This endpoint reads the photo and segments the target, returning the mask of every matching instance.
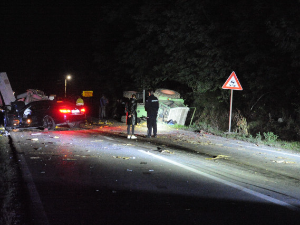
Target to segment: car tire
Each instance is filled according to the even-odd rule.
[[[48,129],[49,130],[54,130],[56,126],[56,125],[52,117],[50,116],[45,116],[43,119],[43,127]]]

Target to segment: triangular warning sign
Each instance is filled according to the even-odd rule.
[[[244,90],[243,89],[234,71],[233,71],[227,80],[222,87],[224,89],[240,90]]]

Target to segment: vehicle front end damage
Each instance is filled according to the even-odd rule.
[[[43,91],[33,89],[29,89],[24,93],[19,95],[15,98],[8,79],[6,73],[0,73],[0,90],[1,92],[0,101],[4,127],[8,130],[18,128],[46,128],[52,131],[56,126],[67,125],[70,127],[74,127],[86,121],[86,109],[82,106],[77,106],[70,102],[57,101],[52,99],[52,96],[49,97],[45,95]]]
[[[11,104],[6,104],[3,106],[4,118],[4,126],[6,129],[25,128],[34,127],[34,125],[32,117],[29,109],[28,107],[25,111],[24,109],[28,104],[35,101],[48,100],[49,100],[47,96],[46,97],[43,91],[32,89],[28,89],[27,92],[17,96],[16,100],[15,100],[9,103]],[[3,93],[3,91],[1,88],[1,93]],[[6,87],[6,93],[8,89]]]
[[[5,110],[4,111],[4,126],[7,130],[8,129],[25,128],[32,127],[32,120],[30,116],[26,118],[24,118],[16,111],[7,109]]]

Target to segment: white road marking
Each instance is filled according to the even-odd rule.
[[[276,199],[258,192],[249,189],[236,184],[217,177],[208,174],[190,167],[166,158],[159,156],[143,150],[138,150],[141,152],[145,154],[150,155],[154,157],[164,161],[180,167],[187,170],[203,176],[226,185],[242,191],[249,194],[265,200],[273,203],[279,205],[286,207],[292,210],[300,210],[299,208],[283,201]]]

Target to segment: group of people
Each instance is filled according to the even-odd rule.
[[[150,89],[148,92],[149,95],[145,103],[145,109],[147,112],[147,138],[151,138],[153,133],[153,137],[157,137],[157,116],[159,107],[159,103],[157,97],[154,96],[154,92]],[[127,133],[127,138],[130,139],[137,139],[137,138],[134,134],[134,129],[137,124],[138,119],[137,116],[137,101],[136,96],[137,95],[133,94],[131,99],[128,102],[125,108],[126,115]],[[109,102],[105,95],[101,95],[103,96],[100,98],[99,113],[99,119],[106,119],[106,108]],[[85,104],[83,100],[79,95],[76,101],[76,105],[81,106]]]
[[[153,137],[157,137],[157,116],[159,107],[159,103],[157,97],[155,97],[152,90],[148,91],[149,96],[145,103],[145,109],[147,113],[147,138],[151,138],[153,131]],[[129,100],[128,105],[126,108],[126,112],[127,120],[126,119],[127,127],[127,138],[130,139],[134,139],[138,138],[134,135],[134,129],[137,124],[137,103],[136,96],[137,95],[133,94],[131,99]]]

